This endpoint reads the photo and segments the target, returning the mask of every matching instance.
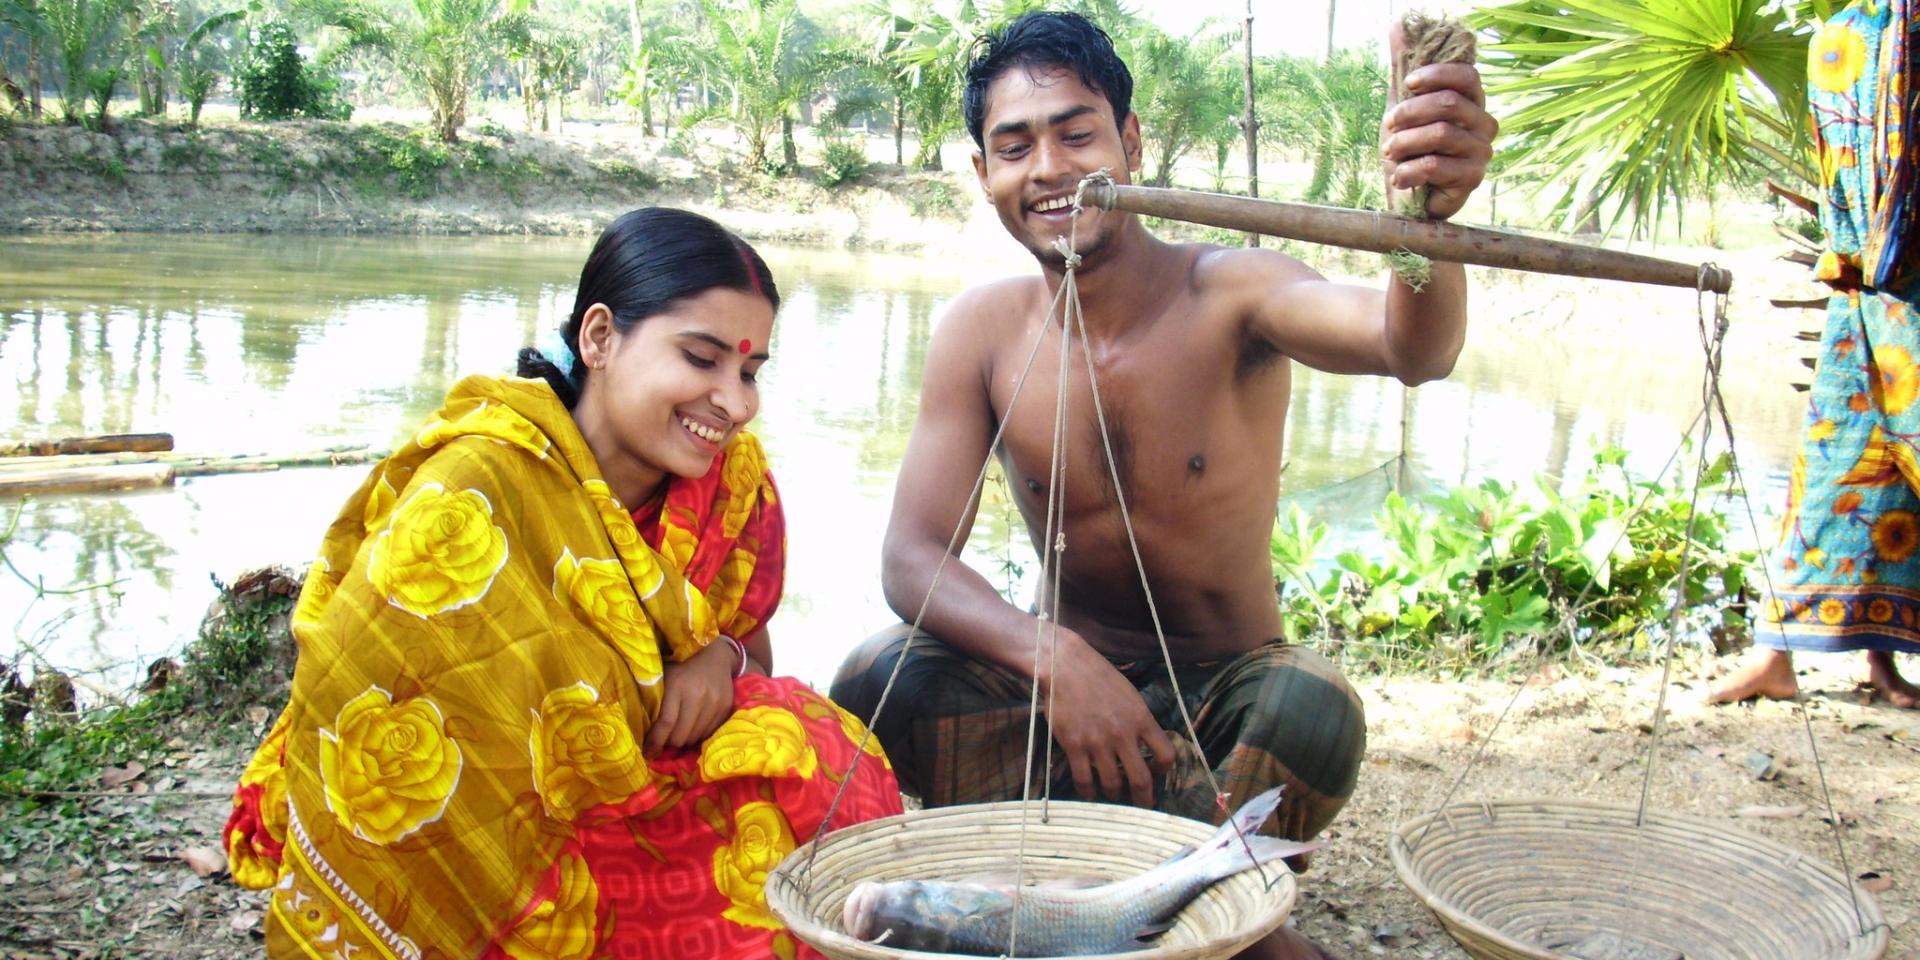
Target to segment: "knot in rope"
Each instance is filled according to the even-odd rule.
[[[1074,251],[1070,242],[1067,237],[1056,237],[1052,247],[1064,257],[1065,268],[1069,270],[1077,269],[1081,261],[1080,255]]]

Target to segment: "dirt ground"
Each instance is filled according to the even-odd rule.
[[[1329,832],[1330,843],[1304,877],[1292,923],[1341,957],[1461,958],[1465,956],[1394,874],[1385,845],[1394,826],[1438,803],[1471,755],[1493,738],[1454,801],[1536,797],[1632,804],[1639,794],[1659,672],[1642,666],[1568,672],[1553,666],[1531,683],[1396,677],[1359,679],[1369,713],[1369,758],[1356,795]],[[174,754],[124,784],[71,800],[116,828],[91,844],[53,834],[0,867],[0,953],[21,958],[179,957],[220,958],[258,955],[262,897],[234,886],[222,870],[199,876],[188,860],[217,846],[231,785],[254,733],[243,724],[197,744],[178,741]],[[1677,673],[1652,796],[1655,809],[1727,823],[1834,863],[1834,844],[1797,707],[1773,703],[1707,708],[1699,700],[1706,664],[1682,665]],[[1855,684],[1856,657],[1802,657],[1802,684],[1852,870],[1892,881],[1875,899],[1893,933],[1888,957],[1920,955],[1920,933],[1911,922],[1919,902],[1920,714],[1868,701]],[[1493,723],[1511,700],[1515,705],[1497,734]],[[1755,778],[1755,764],[1771,767],[1767,780]]]

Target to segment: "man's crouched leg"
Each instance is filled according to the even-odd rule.
[[[924,632],[915,636],[908,650],[909,625],[902,623],[869,637],[845,659],[831,687],[830,697],[843,708],[869,724],[885,750],[903,789],[930,807],[1016,799],[1021,795],[1030,697],[1029,679],[960,653]],[[877,718],[875,713],[890,676],[904,653],[907,657]]]
[[[1335,665],[1310,649],[1275,641],[1205,671],[1208,675],[1180,678],[1208,768],[1227,799],[1218,803],[1198,758],[1183,750],[1160,806],[1165,811],[1217,823],[1225,818],[1221,808],[1232,809],[1273,786],[1285,786],[1281,806],[1268,831],[1290,839],[1310,839],[1327,826],[1352,795],[1365,747],[1364,707]],[[1178,712],[1173,708],[1164,677],[1142,687],[1162,725],[1186,740]]]

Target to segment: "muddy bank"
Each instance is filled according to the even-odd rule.
[[[627,125],[574,123],[564,135],[529,134],[487,124],[469,128],[460,144],[442,145],[413,125],[305,120],[268,124],[223,121],[192,130],[177,124],[126,119],[104,133],[69,126],[18,124],[0,134],[0,178],[11,186],[0,195],[0,232],[263,232],[533,235],[592,235],[619,212],[641,205],[672,204],[714,215],[753,240],[850,249],[912,253],[977,251],[983,244],[1010,245],[977,198],[970,171],[924,172],[876,162],[852,182],[833,183],[834,174],[805,161],[794,174],[774,176],[738,169],[736,150],[717,136],[648,137]]]

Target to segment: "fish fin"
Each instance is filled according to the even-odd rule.
[[[1192,843],[1182,847],[1173,854],[1167,860],[1163,861],[1163,865],[1179,861],[1193,854],[1200,846]]]
[[[1323,846],[1323,842],[1297,842],[1259,835],[1258,831],[1277,809],[1283,788],[1276,787],[1258,795],[1243,805],[1197,850],[1195,855],[1209,858],[1207,872],[1217,880],[1259,864],[1265,864],[1311,852]]]

